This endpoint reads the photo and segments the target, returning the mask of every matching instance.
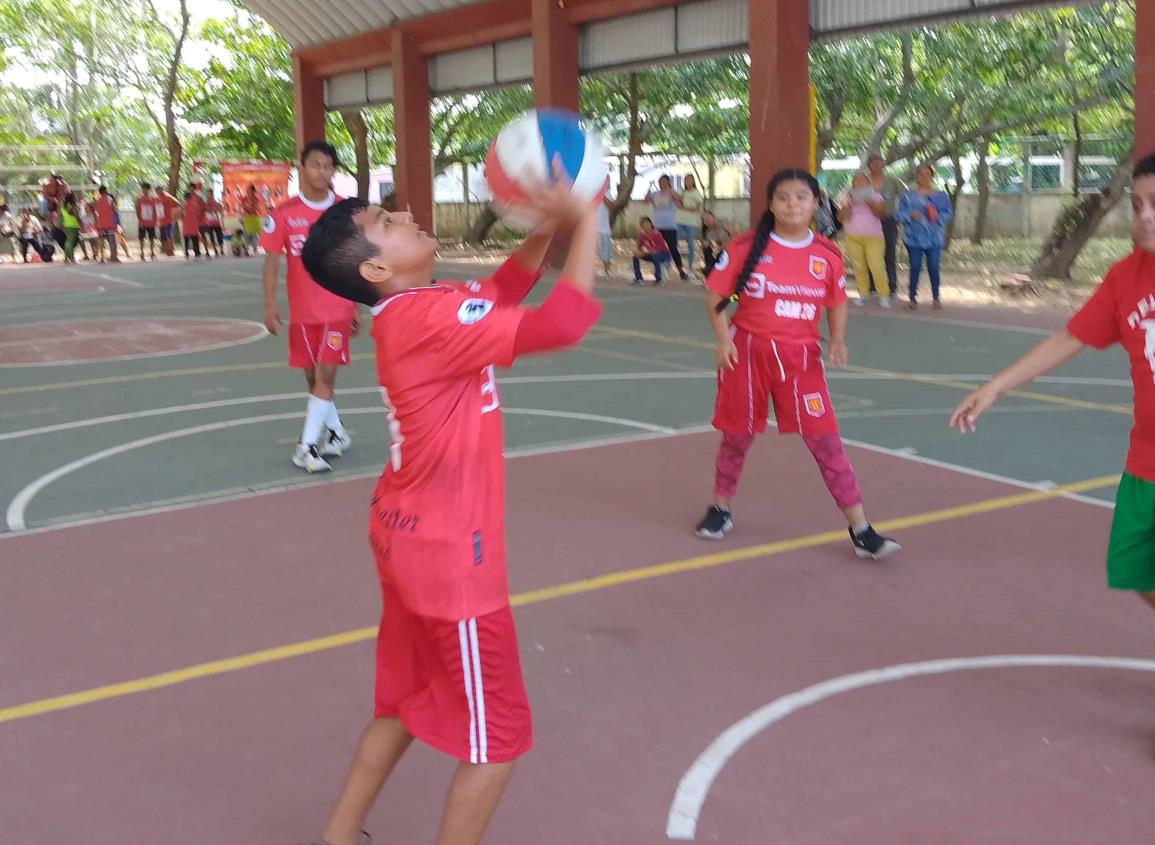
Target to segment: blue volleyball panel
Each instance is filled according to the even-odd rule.
[[[571,180],[577,177],[586,154],[586,137],[577,116],[571,112],[553,109],[538,109],[537,114],[538,128],[542,139],[547,166],[552,174],[552,165],[555,155],[560,155],[564,167]]]

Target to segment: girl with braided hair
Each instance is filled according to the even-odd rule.
[[[718,391],[712,425],[723,434],[716,461],[714,501],[695,531],[700,538],[720,539],[734,527],[730,507],[753,436],[766,430],[769,403],[772,399],[779,433],[799,433],[818,464],[827,487],[847,519],[854,550],[860,558],[882,559],[900,549],[899,543],[878,534],[867,520],[855,473],[845,453],[826,384],[819,342],[819,316],[825,307],[830,331],[829,358],[836,367],[849,361],[845,337],[848,313],[843,261],[837,246],[809,229],[818,205],[819,183],[806,170],[790,169],[777,172],[767,187],[768,206],[754,231],[734,237],[707,278],[707,311],[717,342]],[[738,303],[733,319],[726,314],[730,302]]]

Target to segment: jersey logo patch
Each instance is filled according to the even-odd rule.
[[[715,262],[714,269],[720,270],[725,270],[728,266],[730,261],[728,251],[724,250]]]
[[[270,234],[274,232],[276,228],[276,223],[274,218],[271,214],[265,217],[262,228],[264,232]]]
[[[827,271],[828,264],[826,260],[820,257],[811,255],[809,258],[809,271],[812,276],[820,280],[825,279]]]
[[[825,412],[825,407],[823,398],[820,393],[811,393],[803,395],[803,400],[807,413],[813,417],[822,417]]]
[[[474,293],[478,293],[482,291],[482,286],[480,282],[475,280],[469,280],[466,285],[467,289]]]
[[[326,343],[329,348],[334,351],[340,351],[343,347],[344,338],[340,332],[334,332],[332,331],[327,333]]]
[[[457,315],[460,324],[465,325],[475,324],[482,320],[492,311],[495,303],[491,300],[472,298],[464,301],[459,308]]]

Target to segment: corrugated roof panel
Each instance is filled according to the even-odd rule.
[[[817,36],[829,36],[912,25],[921,23],[987,16],[1002,12],[1024,11],[1035,8],[1077,5],[1090,0],[986,0],[868,0],[810,0],[810,26]]]
[[[391,66],[385,66],[371,69],[366,72],[367,80],[367,95],[369,104],[376,105],[392,102],[393,98],[394,84],[393,70]]]
[[[485,46],[446,53],[432,57],[429,62],[429,75],[430,91],[437,93],[443,93],[471,89],[478,89],[492,86],[496,83],[494,45]]]
[[[582,71],[591,71],[628,65],[644,61],[665,58],[675,53],[676,33],[676,15],[673,7],[589,24],[581,29],[579,37],[579,66]]]
[[[532,38],[527,37],[500,42],[495,45],[495,76],[498,83],[526,82],[532,80],[533,48]]]
[[[745,49],[749,36],[749,20],[747,0],[706,0],[674,7],[677,14],[677,41],[676,48],[678,53],[694,53],[725,49]]]

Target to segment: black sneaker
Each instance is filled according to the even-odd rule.
[[[884,537],[877,533],[873,527],[869,525],[859,534],[855,534],[854,529],[848,529],[858,557],[864,559],[881,560],[900,550],[902,546],[892,539]]]
[[[696,528],[695,532],[698,537],[704,539],[721,539],[734,528],[730,511],[712,505]]]

